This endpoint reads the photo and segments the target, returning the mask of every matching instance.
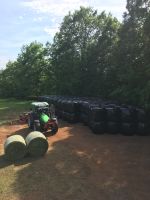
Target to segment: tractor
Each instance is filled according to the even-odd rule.
[[[48,106],[50,105],[46,102],[32,102],[31,105],[30,111],[27,118],[29,128],[35,131],[48,132],[52,135],[56,134],[58,130],[58,125],[57,118],[55,116],[55,110],[54,105]]]

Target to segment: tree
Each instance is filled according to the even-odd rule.
[[[150,0],[127,0],[127,11],[124,15],[123,23],[119,23],[117,19],[110,14],[103,12],[99,14],[95,9],[82,7],[78,10],[65,16],[59,31],[55,36],[52,44],[48,43],[44,46],[36,41],[23,47],[16,61],[8,63],[6,69],[0,73],[0,94],[6,96],[19,96],[23,97],[31,95],[48,94],[92,96],[97,96],[111,98],[125,102],[141,105],[150,106],[150,31]]]
[[[24,97],[38,95],[44,92],[44,86],[46,81],[47,71],[47,62],[48,62],[46,58],[46,48],[44,48],[42,44],[37,42],[33,42],[30,44],[22,47],[21,52],[18,56],[17,60],[14,62],[8,62],[6,66],[6,69],[1,72],[0,77],[0,83],[1,89],[0,93],[2,96],[11,97]]]
[[[111,51],[117,39],[117,33],[119,26],[119,22],[109,14],[108,16],[103,12],[98,16],[97,11],[87,8],[81,7],[80,10],[76,11],[72,14],[70,13],[65,17],[63,22],[61,25],[60,32],[56,34],[52,48],[52,63],[56,80],[56,85],[57,93],[62,94],[85,95],[95,95],[102,94],[103,87],[101,78],[106,76],[106,72],[110,66],[108,60],[111,56]],[[91,92],[94,91],[94,93]]]
[[[14,96],[15,92],[15,80],[14,76],[16,68],[16,62],[13,62],[9,61],[6,66],[6,69],[2,71],[1,70],[0,77],[0,96],[3,97],[10,97]]]
[[[145,86],[149,78],[147,80],[148,73],[146,72],[149,67],[149,63],[148,58],[144,57],[148,54],[147,41],[150,36],[150,34],[146,36],[145,31],[148,24],[149,8],[150,10],[149,0],[127,0],[127,11],[124,15],[124,21],[122,26],[120,30],[118,48],[117,46],[115,57],[116,55],[117,59],[115,71],[117,75],[116,78],[116,85],[112,93],[112,94],[116,98],[120,97],[120,100],[136,104],[145,104],[145,101],[148,101],[147,97],[145,96],[147,92],[144,95]]]
[[[42,83],[44,80],[46,63],[45,60],[45,52],[42,44],[35,42],[33,42],[30,44],[22,47],[21,54],[19,54],[17,60],[15,77],[16,87],[16,92],[17,96],[25,97],[26,96],[35,95],[39,95],[41,91],[41,87]]]

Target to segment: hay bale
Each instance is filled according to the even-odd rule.
[[[25,141],[23,137],[19,135],[15,135],[8,137],[5,142],[4,146],[4,150],[6,158],[7,159],[13,161],[19,160],[23,158],[25,156],[26,152],[26,145]]]
[[[46,138],[42,133],[37,131],[34,131],[29,134],[28,135],[25,140],[26,140],[27,148],[28,151],[31,156],[37,157],[42,156],[47,152],[48,148],[48,142]]]

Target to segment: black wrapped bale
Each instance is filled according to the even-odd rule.
[[[96,134],[102,134],[106,132],[107,130],[107,124],[104,122],[91,122],[90,125],[91,130]]]
[[[121,128],[120,129],[120,124],[115,122],[108,122],[107,125],[107,132],[112,134],[116,134],[119,133]]]
[[[137,130],[137,124],[129,123],[122,123],[121,126],[121,133],[128,136],[136,134]]]
[[[105,121],[106,123],[107,119],[107,113],[105,108],[103,108],[95,107],[91,109],[90,116],[90,121],[99,122]]]

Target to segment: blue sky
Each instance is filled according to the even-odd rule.
[[[36,40],[40,42],[45,43],[48,41],[52,42],[54,34],[59,30],[59,26],[63,18],[69,11],[73,11],[81,6],[90,6],[96,9],[100,12],[104,10],[107,12],[110,12],[121,21],[122,19],[122,15],[125,10],[126,0],[65,0],[5,0],[0,2],[0,28],[1,26],[0,33],[0,68],[5,68],[5,64],[10,60],[15,60],[20,52],[22,46]]]

